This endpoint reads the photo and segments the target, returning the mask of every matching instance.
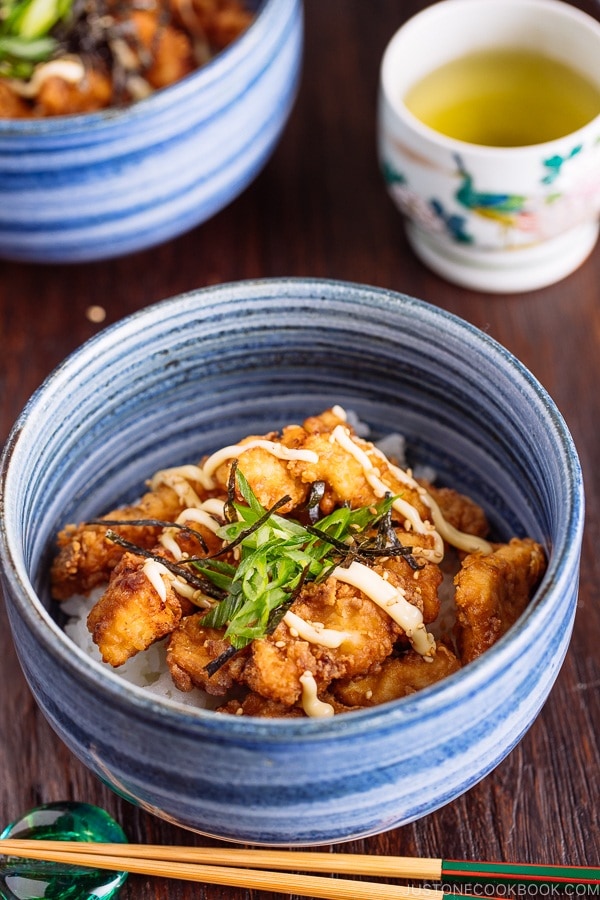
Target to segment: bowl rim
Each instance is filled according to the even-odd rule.
[[[174,102],[181,102],[192,92],[201,91],[220,81],[227,72],[235,69],[254,43],[260,42],[262,30],[269,27],[269,14],[275,6],[288,3],[291,9],[301,8],[302,0],[258,0],[255,16],[248,27],[230,44],[197,69],[172,84],[155,90],[148,96],[121,107],[110,107],[93,112],[31,118],[0,118],[0,140],[15,137],[58,136],[84,130],[87,134],[93,129],[101,128],[108,124],[115,125],[123,121],[135,121],[146,116],[158,113],[167,108]]]
[[[10,584],[12,598],[22,619],[52,657],[78,679],[90,683],[92,691],[101,689],[113,703],[127,709],[130,714],[148,715],[169,724],[173,730],[210,732],[241,739],[274,741],[294,739],[311,741],[349,736],[372,726],[382,730],[432,715],[444,707],[446,697],[477,694],[479,685],[511,664],[519,647],[523,651],[551,599],[567,590],[578,570],[583,531],[585,499],[582,472],[575,444],[561,413],[541,383],[512,353],[491,336],[455,314],[426,301],[384,288],[339,279],[293,277],[240,280],[202,287],[150,304],[106,326],[65,357],[32,394],[12,428],[0,456],[0,560],[4,585]],[[440,682],[408,696],[381,705],[323,719],[265,719],[247,716],[227,716],[208,709],[190,707],[152,694],[128,682],[75,645],[41,603],[28,579],[21,578],[16,538],[9,533],[5,514],[6,490],[11,478],[11,460],[23,432],[32,427],[30,417],[70,369],[97,352],[100,344],[114,342],[117,333],[134,329],[145,319],[167,318],[179,308],[207,299],[212,308],[232,297],[249,299],[253,296],[279,296],[287,289],[311,297],[325,298],[329,292],[338,299],[379,307],[400,304],[429,321],[437,321],[458,330],[510,366],[522,384],[526,384],[545,410],[563,455],[568,489],[567,528],[563,545],[554,548],[550,564],[533,601],[510,630],[482,656]]]

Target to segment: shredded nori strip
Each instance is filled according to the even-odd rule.
[[[326,486],[324,481],[316,481],[311,484],[308,498],[304,507],[308,514],[310,522],[314,525],[320,516],[320,503],[325,493]]]
[[[201,545],[203,550],[208,551],[208,547],[202,534],[189,526],[184,524],[156,519],[133,519],[129,520],[109,519],[93,519],[85,524],[115,526],[158,527],[163,529],[170,528],[178,529],[194,537]]]
[[[205,557],[201,558],[202,561],[216,558],[230,551],[239,545],[244,540],[258,530],[271,516],[275,512],[288,503],[291,499],[290,495],[285,495],[274,504],[258,519],[250,526],[239,533],[235,539],[213,554]],[[186,562],[197,561],[201,560],[186,560]]]
[[[231,524],[237,520],[237,515],[235,507],[235,488],[238,463],[238,459],[237,458],[232,461],[228,480],[227,493],[227,498],[224,507],[224,513],[227,524]]]
[[[304,527],[307,531],[338,550],[345,555],[353,549],[349,544],[330,535],[313,525],[305,525]]]
[[[391,507],[381,517],[378,525],[377,542],[377,546],[381,547],[385,547],[389,542],[394,545],[399,543],[397,536],[393,528],[392,515]]]
[[[346,568],[354,560],[358,561],[362,558],[369,560],[384,557],[403,557],[413,570],[418,570],[424,567],[415,560],[413,553],[413,548],[402,545],[390,524],[390,531],[385,534],[390,540],[393,533],[392,543],[387,544],[382,540],[379,532],[375,541],[367,540],[350,545],[331,536],[312,525],[305,525],[306,530],[338,550],[342,555],[342,559],[338,564]]]
[[[235,646],[231,645],[217,657],[205,666],[204,668],[210,678],[226,663],[234,656],[238,653],[243,652],[246,648],[239,649],[234,647]]]
[[[210,560],[217,559],[235,548],[256,531],[270,518],[270,516],[284,505],[290,501],[289,495],[285,495],[268,509],[265,513],[250,526],[239,533],[237,538],[213,553],[202,557],[190,557],[180,561],[183,564],[203,563]]]
[[[151,552],[123,538],[115,532],[109,529],[106,534],[106,538],[127,550],[143,557],[154,560],[162,564],[172,573],[185,579],[187,583],[214,599],[221,600],[226,596],[225,592],[218,588],[209,580],[196,575],[178,565],[173,563],[166,558]]]
[[[423,565],[418,563],[414,557],[412,547],[408,547],[402,544],[395,530],[394,523],[392,516],[392,508],[390,507],[381,517],[379,524],[376,545],[378,549],[382,548],[387,551],[387,555],[394,556],[403,556],[406,561],[412,569],[416,571],[423,568]],[[367,545],[362,550],[367,551]]]
[[[136,74],[143,78],[152,63],[155,47],[166,16],[170,16],[168,8],[161,9],[160,24],[154,37],[154,46],[147,49],[141,43],[134,27],[128,16],[131,10],[152,9],[151,5],[144,0],[122,3],[109,0],[74,0],[67,19],[57,24],[52,33],[58,43],[59,51],[54,56],[67,54],[79,56],[87,68],[103,71],[110,77],[113,87],[113,105],[128,103],[132,100],[128,90],[128,82],[131,75]],[[135,73],[126,68],[115,50],[115,41],[126,41],[137,57],[138,67]]]

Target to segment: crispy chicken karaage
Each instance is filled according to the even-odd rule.
[[[64,0],[40,10],[40,0],[0,0],[0,118],[21,118],[58,116],[92,112],[109,107],[126,106],[180,80],[207,62],[245,31],[254,18],[254,13],[243,0]]]
[[[166,637],[166,662],[176,688],[185,693],[195,687],[218,699],[222,713],[271,717],[328,716],[398,699],[446,678],[490,648],[513,625],[530,600],[545,570],[544,550],[532,538],[515,538],[504,544],[489,542],[486,517],[479,505],[449,488],[433,487],[386,457],[376,445],[356,434],[343,408],[337,407],[273,434],[250,436],[194,464],[156,472],[140,502],[94,522],[68,526],[60,533],[52,573],[53,594],[59,601],[106,583],[104,591],[88,615],[88,627],[104,661],[116,667]],[[442,627],[440,609],[448,603],[448,586],[453,577],[450,601],[455,622]]]

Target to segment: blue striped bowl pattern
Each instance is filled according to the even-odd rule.
[[[0,257],[39,262],[78,262],[117,256],[157,245],[188,230],[209,218],[240,194],[258,173],[275,147],[293,105],[300,76],[303,35],[302,0],[263,0],[253,23],[240,38],[201,69],[177,83],[125,109],[36,120],[0,120]]]
[[[524,366],[486,334],[432,305],[381,289],[333,281],[286,279],[243,282],[204,289],[146,308],[98,334],[63,363],[30,400],[5,446],[1,467],[2,500],[0,562],[11,627],[23,670],[42,711],[71,751],[121,795],[162,817],[191,829],[230,840],[275,845],[305,845],[334,842],[380,832],[424,816],[462,794],[494,769],[524,735],[548,696],[566,653],[575,613],[584,508],[582,479],[576,450],[566,426],[550,397]],[[499,536],[528,533],[545,543],[550,565],[533,603],[515,627],[484,656],[438,685],[384,706],[322,720],[271,720],[224,716],[205,710],[191,710],[143,693],[73,646],[49,613],[47,570],[49,549],[59,524],[90,517],[140,493],[144,479],[158,468],[196,459],[249,433],[261,433],[336,403],[356,411],[378,435],[400,430],[406,437],[411,460],[433,464],[441,478],[483,503]]]

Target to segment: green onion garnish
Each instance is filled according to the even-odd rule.
[[[276,614],[289,605],[304,581],[324,581],[334,568],[363,556],[361,536],[375,528],[390,511],[394,499],[391,495],[374,505],[353,510],[345,506],[320,519],[317,527],[277,515],[274,508],[267,510],[259,503],[242,472],[236,471],[237,485],[245,503],[233,503],[238,519],[222,527],[217,535],[227,542],[219,556],[237,547],[240,561],[226,571],[221,563],[213,558],[190,560],[194,568],[228,594],[203,617],[203,624],[215,628],[226,627],[225,637],[236,649],[241,649],[254,640],[271,632],[282,616]],[[364,542],[367,557],[397,555],[397,545],[376,547],[368,536]],[[404,556],[410,555],[410,548],[402,548]]]
[[[92,523],[109,526],[106,538],[144,557],[158,560],[172,572],[218,602],[201,618],[204,626],[226,629],[224,637],[230,642],[233,651],[241,650],[256,639],[264,637],[275,629],[306,582],[323,582],[336,567],[348,565],[355,559],[367,563],[382,557],[402,556],[414,570],[420,567],[412,555],[412,548],[404,546],[397,537],[392,520],[392,505],[396,497],[388,495],[378,503],[356,509],[344,505],[318,520],[318,524],[303,524],[295,519],[278,515],[277,511],[289,502],[289,497],[283,497],[268,510],[263,507],[234,460],[229,486],[225,523],[216,533],[225,542],[221,550],[209,556],[185,558],[176,563],[137,546],[111,530],[110,525],[174,527],[172,523],[153,519],[127,520],[97,519]],[[311,502],[304,508],[313,523],[316,519],[314,498],[323,495],[318,485],[311,493]],[[235,485],[245,502],[236,502],[234,494]],[[201,538],[198,532],[183,525],[183,530]],[[221,558],[236,553],[235,563]]]
[[[0,0],[0,76],[25,79],[31,76],[36,63],[45,61],[51,58],[58,45],[51,32],[56,25],[67,18],[71,10],[73,0]]]

